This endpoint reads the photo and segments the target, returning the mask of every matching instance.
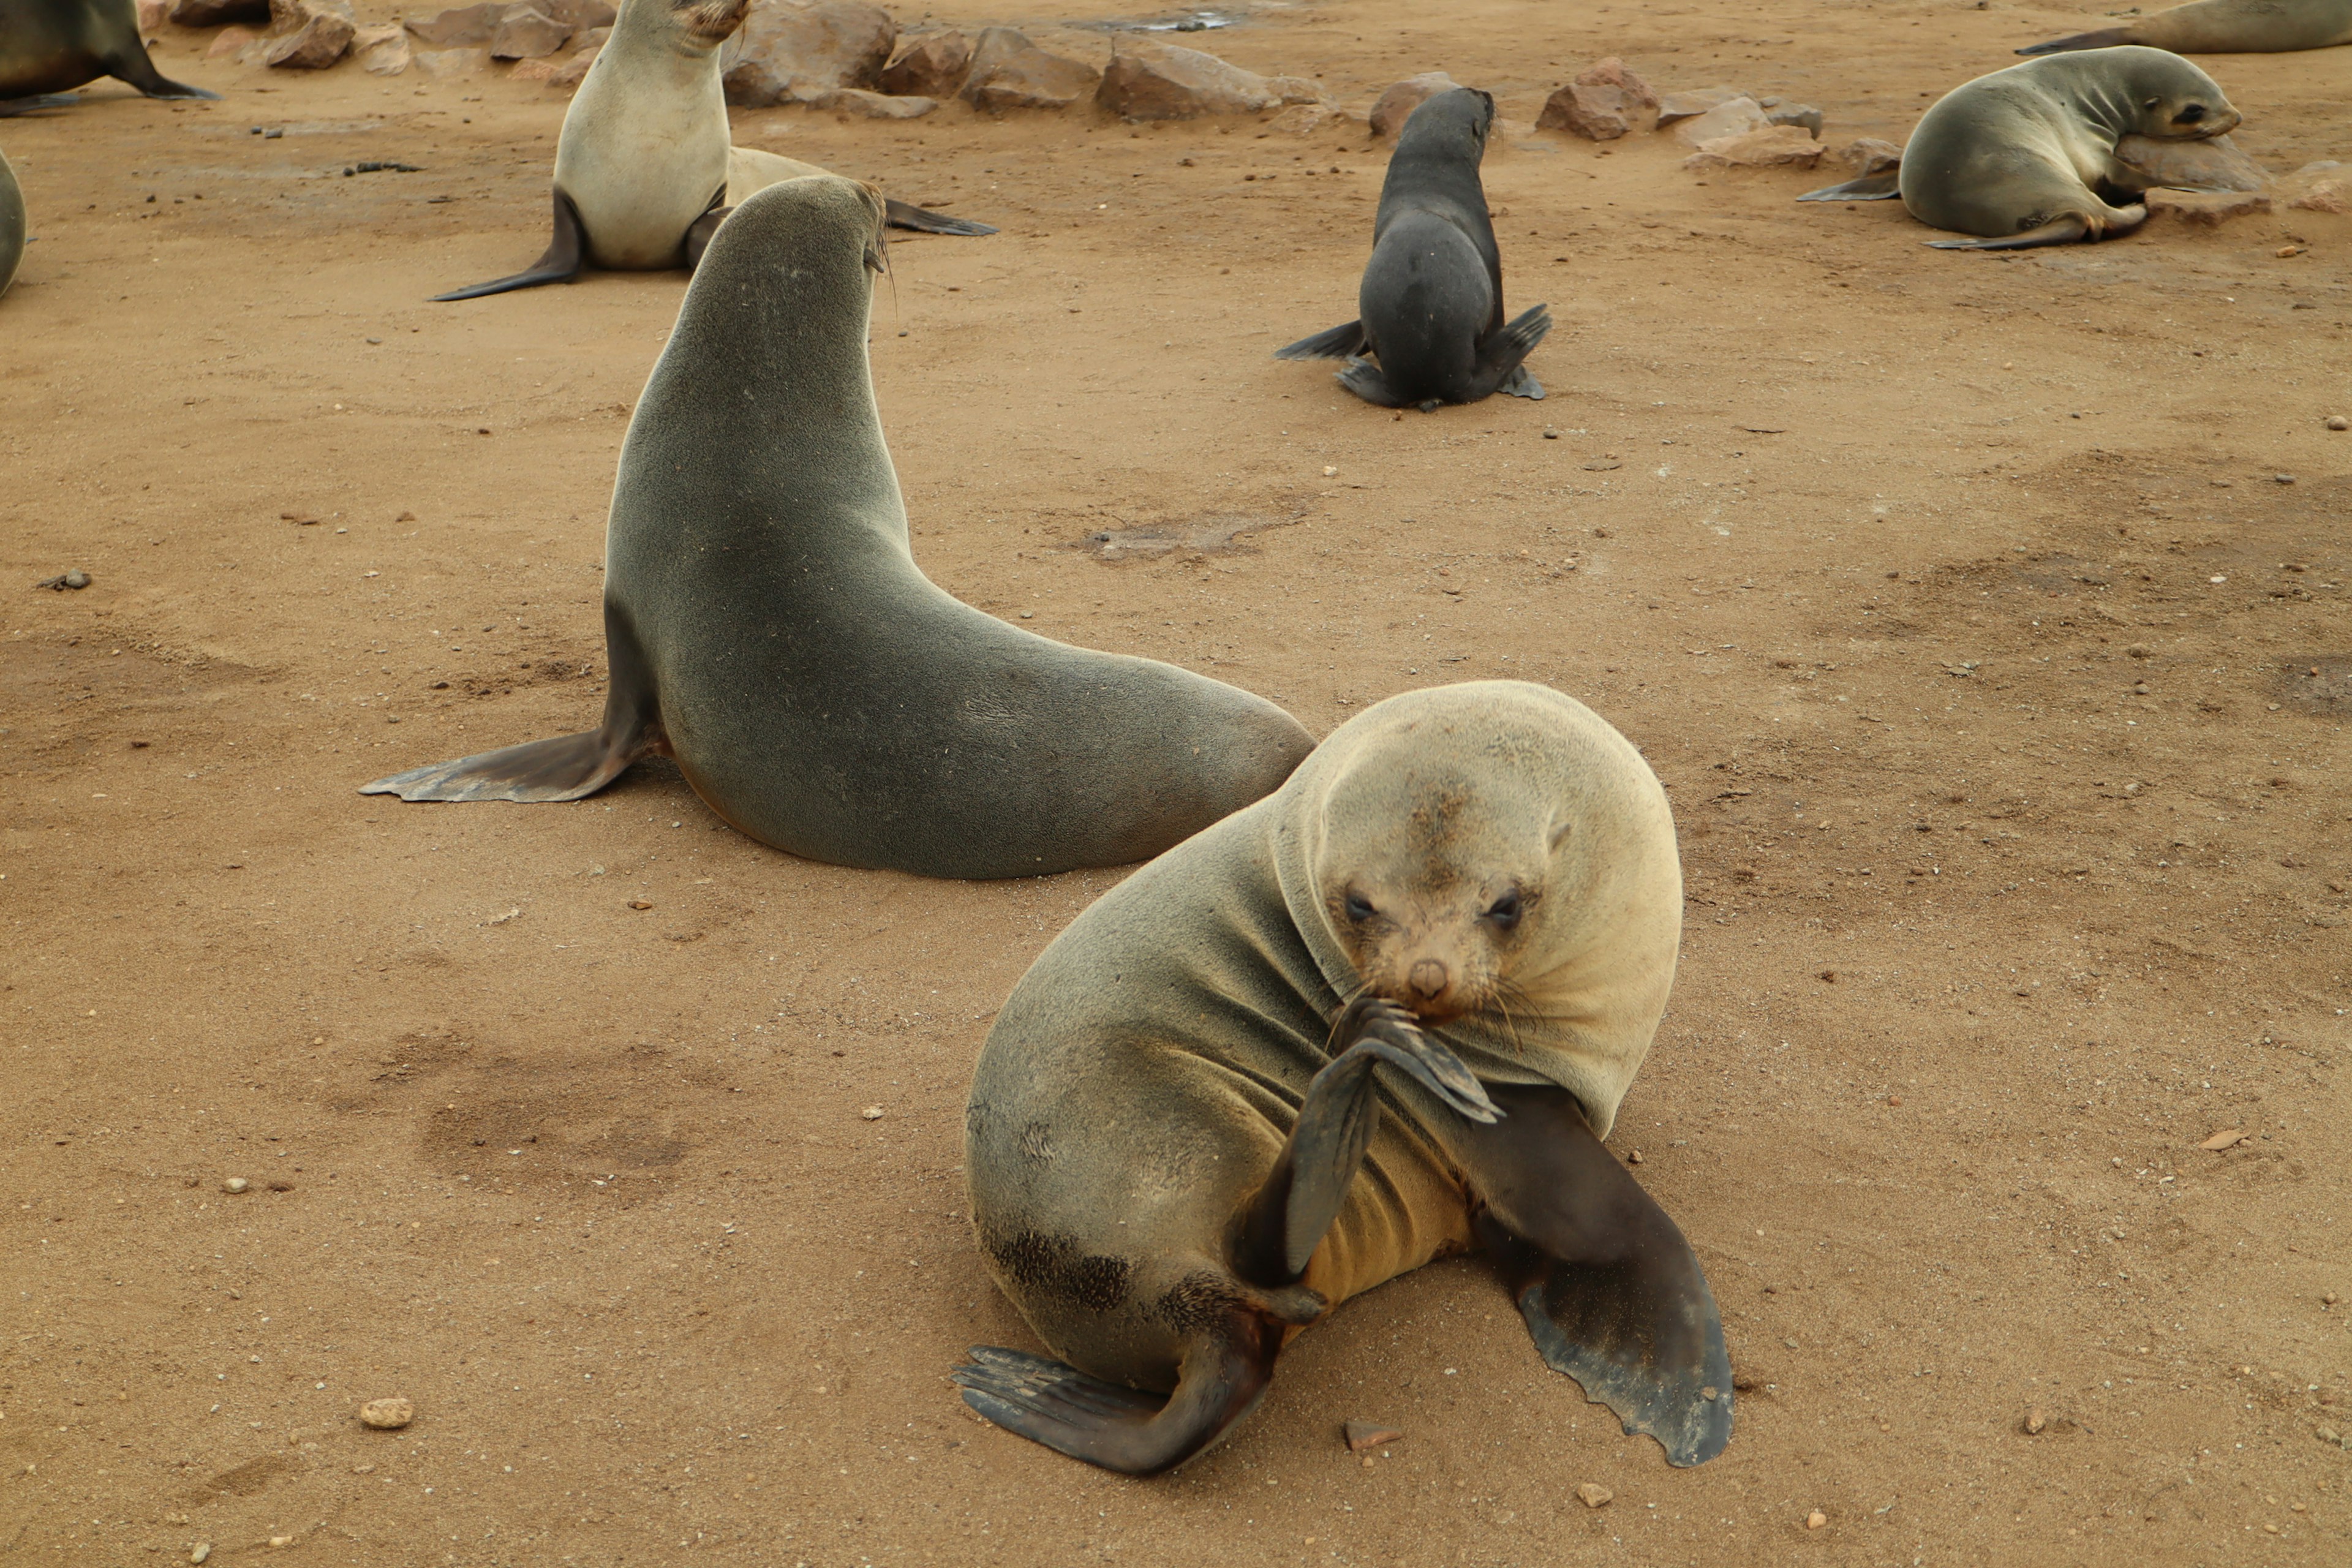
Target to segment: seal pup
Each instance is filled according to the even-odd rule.
[[[436,301],[460,300],[572,279],[587,266],[616,270],[692,269],[726,212],[771,184],[828,173],[818,166],[753,149],[732,148],[718,50],[746,16],[751,0],[622,0],[609,39],[596,56],[569,107],[561,130],[553,178],[553,232],[547,252],[524,272],[434,296]],[[889,225],[919,232],[965,236],[994,235],[994,227],[887,200]]]
[[[1313,745],[1297,722],[1265,700],[1157,661],[1076,648],[1020,630],[953,599],[925,577],[911,556],[905,510],[875,403],[866,348],[874,275],[882,267],[883,199],[856,181],[817,175],[758,191],[714,237],[625,435],[608,527],[604,619],[611,684],[600,729],[413,770],[363,786],[412,800],[571,801],[595,792],[649,752],[674,756],[696,793],[739,830],[793,854],[840,864],[974,879],[1143,860],[1278,786]]]
[[[5,0],[5,16],[0,16],[0,117],[73,104],[77,99],[64,91],[107,76],[119,79],[151,98],[216,100],[217,93],[165,79],[155,68],[139,34],[137,10],[131,0]]]
[[[2125,46],[2038,58],[1972,79],[1943,96],[1918,122],[1895,170],[1805,194],[1804,202],[1901,198],[1912,216],[1932,226],[1984,237],[1925,242],[1940,249],[2004,250],[2097,239],[2130,231],[2147,220],[2147,207],[2132,198],[2152,183],[2115,152],[2126,136],[2180,141],[2211,139],[2230,132],[2242,119],[2213,79],[2193,63],[2161,49]]]
[[[970,1405],[995,1424],[1088,1462],[1133,1474],[1164,1470],[1203,1450],[1255,1405],[1287,1337],[1347,1300],[1437,1257],[1485,1243],[1545,1360],[1686,1467],[1719,1453],[1732,1429],[1733,1388],[1718,1312],[1700,1264],[1677,1227],[1601,1144],[1663,1013],[1676,961],[1682,893],[1673,821],[1662,787],[1633,745],[1585,706],[1539,685],[1486,681],[1412,692],[1379,703],[1332,733],[1278,792],[1171,850],[1100,898],[1052,942],[1012,993],[982,1047],[968,1106],[965,1163],[979,1246],[996,1281],[1060,1360],[982,1346],[954,1373]]]
[[[2352,43],[2352,0],[2196,0],[2119,26],[2099,28],[2021,47],[2014,52],[2030,57],[2122,45],[2146,45],[2184,54],[2300,51]]]
[[[1413,110],[1398,138],[1377,207],[1373,251],[1360,284],[1360,319],[1276,350],[1277,360],[1342,359],[1349,362],[1335,379],[1363,400],[1386,407],[1475,403],[1498,391],[1540,400],[1545,392],[1522,363],[1551,329],[1548,308],[1541,303],[1504,322],[1501,262],[1478,170],[1494,117],[1493,99],[1483,90],[1460,88],[1433,96]]]
[[[22,260],[27,234],[26,214],[20,187],[4,152],[0,152],[0,295],[4,295],[11,284]]]

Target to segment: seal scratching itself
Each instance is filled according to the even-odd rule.
[[[1105,894],[1050,944],[1013,992],[983,1045],[967,1111],[966,1166],[978,1241],[993,1278],[1058,1358],[982,1346],[955,1373],[968,1404],[995,1424],[1093,1464],[1136,1474],[1164,1470],[1203,1450],[1254,1407],[1288,1337],[1345,1300],[1437,1257],[1485,1244],[1546,1361],[1686,1467],[1719,1453],[1732,1431],[1733,1386],[1717,1305],[1690,1245],[1601,1142],[1650,1043],[1672,984],[1682,893],[1673,823],[1662,788],[1632,744],[1583,705],[1539,685],[1485,682],[1411,692],[1378,704],[1331,734],[1277,793],[1179,846]]]
[[[139,34],[138,16],[132,0],[7,0],[0,12],[0,117],[74,103],[72,96],[56,96],[100,78],[114,77],[151,98],[216,100],[217,93],[165,79],[155,68]]]
[[[2352,0],[2195,0],[2116,26],[2104,27],[2016,49],[2019,55],[2038,56],[2126,45],[2145,45],[2184,54],[2292,52],[2352,43]]]
[[[1522,363],[1552,327],[1546,305],[1539,304],[1505,323],[1500,257],[1478,171],[1494,116],[1493,99],[1484,91],[1464,88],[1434,95],[1414,110],[1398,138],[1377,208],[1373,251],[1360,285],[1360,319],[1278,349],[1277,360],[1342,359],[1349,362],[1336,379],[1355,395],[1379,406],[1433,408],[1443,403],[1467,404],[1498,392],[1540,399],[1545,392]]]
[[[647,753],[673,755],[695,791],[730,824],[765,843],[817,860],[959,879],[1033,875],[1147,858],[1276,787],[1312,747],[1306,731],[1265,700],[1162,663],[1067,647],[1013,627],[949,596],[914,563],[903,503],[875,405],[866,343],[884,217],[882,199],[858,182],[821,175],[759,191],[719,230],[625,437],[608,529],[604,618],[611,683],[601,729],[410,771],[363,786],[412,800],[569,801],[594,793]]]
[[[2147,220],[2147,207],[2134,198],[2152,182],[2116,153],[2118,142],[2135,136],[2161,141],[2205,140],[2225,135],[2242,119],[2210,77],[2189,61],[2160,49],[2126,45],[2036,59],[1976,79],[1944,95],[1918,122],[1895,170],[1809,193],[1801,201],[1901,198],[1913,216],[1933,226],[1983,237],[1925,242],[1945,249],[2004,250],[2096,239],[2128,232]]]
[[[572,279],[589,266],[612,270],[694,268],[720,220],[755,192],[781,181],[828,173],[814,164],[731,144],[718,49],[743,21],[751,0],[622,0],[611,37],[596,56],[568,109],[560,134],[553,179],[553,234],[545,254],[524,272],[434,296],[436,301],[461,300]],[[888,224],[919,232],[967,236],[993,235],[993,227],[887,199]]]

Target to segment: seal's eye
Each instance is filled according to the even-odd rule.
[[[1348,919],[1354,922],[1360,923],[1372,919],[1377,912],[1373,905],[1358,893],[1350,891],[1345,896],[1344,908]]]
[[[1486,912],[1485,918],[1505,931],[1512,930],[1518,922],[1522,913],[1522,900],[1519,891],[1514,889],[1501,897]]]
[[[2191,104],[2174,117],[2174,122],[2180,124],[2194,124],[2203,120],[2208,112],[2204,105]]]

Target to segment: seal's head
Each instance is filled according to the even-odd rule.
[[[707,48],[715,47],[736,31],[748,15],[751,0],[655,0],[667,10],[670,23],[695,46]]]
[[[1430,97],[1412,111],[1399,137],[1396,156],[1408,160],[1423,155],[1466,156],[1475,163],[1482,157],[1495,114],[1493,96],[1480,89],[1458,88]]]
[[[2130,57],[2118,62],[2127,68],[2126,78],[2133,99],[2134,130],[2148,138],[2206,139],[2226,134],[2242,123],[2242,117],[2211,77],[2195,64],[2168,51],[2140,46],[2125,46],[2107,50],[2084,51],[2071,58],[2086,63],[2102,56]]]

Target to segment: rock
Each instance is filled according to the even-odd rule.
[[[530,0],[531,5],[551,18],[567,26],[576,34],[593,29],[608,30],[616,18],[616,8],[604,0]]]
[[[562,67],[562,63],[551,58],[524,58],[516,62],[507,73],[507,79],[518,81],[550,81]]]
[[[880,1105],[869,1105],[861,1111],[862,1119],[871,1121],[882,1119],[886,1112]]]
[[[856,0],[756,0],[737,36],[738,47],[723,79],[728,102],[746,107],[763,107],[781,102],[812,103],[840,88],[875,88],[898,37],[896,24],[882,8]]]
[[[1807,1530],[1818,1530],[1825,1526],[1828,1521],[1826,1514],[1818,1508],[1809,1512],[1804,1521]]]
[[[580,49],[555,69],[547,79],[551,88],[575,89],[583,79],[601,49],[601,42]]]
[[[961,32],[950,29],[919,36],[881,71],[877,85],[881,92],[894,96],[943,99],[954,96],[963,84],[972,59],[972,46]]]
[[[889,120],[908,120],[929,114],[938,108],[938,100],[929,97],[892,95],[861,89],[841,89],[827,94],[818,100],[815,107],[855,114],[872,119]]]
[[[138,30],[142,37],[151,38],[159,31],[167,18],[171,0],[136,0],[135,10]]]
[[[258,36],[248,29],[239,26],[228,26],[217,35],[206,50],[206,59],[215,59],[237,55],[249,46],[259,41]]]
[[[223,1180],[221,1184],[224,1192],[233,1194],[241,1194],[248,1191],[251,1185],[249,1180],[241,1176],[232,1176]]]
[[[651,900],[641,898],[627,900],[627,908],[637,910],[650,910],[654,906]]]
[[[1092,92],[1101,74],[1090,65],[1042,50],[1016,29],[994,26],[981,32],[961,96],[976,107],[999,112],[1008,109],[1063,109]]]
[[[2345,431],[2352,428],[2352,419],[2342,416],[2330,416],[2325,421],[2326,427],[2332,431]]]
[[[1350,1420],[1343,1423],[1343,1436],[1349,1452],[1359,1454],[1400,1441],[1404,1436],[1402,1430],[1384,1424]]]
[[[1769,126],[1703,142],[1696,153],[1684,160],[1684,168],[1697,171],[1724,168],[1799,167],[1811,168],[1817,164],[1825,149],[1804,130],[1795,126]]]
[[[1097,84],[1096,101],[1105,110],[1129,121],[1144,122],[1254,113],[1281,105],[1265,79],[1202,51],[1154,42],[1116,38],[1109,63]]]
[[[1330,104],[1334,101],[1320,82],[1311,79],[1291,76],[1279,76],[1265,79],[1265,86],[1284,105]]]
[[[429,17],[406,19],[404,27],[426,44],[437,48],[487,45],[502,14],[509,7],[503,0],[446,10]]]
[[[2169,217],[2198,226],[2213,227],[2231,218],[2271,212],[2273,201],[2266,193],[2240,191],[2179,191],[2158,188],[2146,191],[2142,197],[2152,219]]]
[[[493,59],[541,59],[557,53],[573,32],[570,25],[558,21],[530,5],[511,7],[501,17],[491,34],[489,47]]]
[[[412,64],[421,74],[437,79],[446,79],[487,71],[490,65],[489,50],[485,47],[449,48],[415,51]]]
[[[1307,135],[1346,120],[1346,112],[1334,105],[1324,103],[1301,103],[1285,109],[1265,123],[1267,132],[1297,136]]]
[[[2321,177],[2313,180],[2287,204],[2291,208],[2338,215],[2352,213],[2352,180],[2334,177]]]
[[[1859,138],[1836,151],[1832,155],[1861,177],[1898,168],[1903,150],[1896,144],[1878,138]]]
[[[1368,118],[1375,136],[1393,136],[1401,131],[1411,113],[1429,98],[1460,86],[1443,71],[1425,72],[1392,84],[1381,94]]]
[[[1552,94],[1536,121],[1537,128],[1565,130],[1596,142],[1619,139],[1636,128],[1645,128],[1659,108],[1658,97],[1639,76],[1614,57],[1598,61]]]
[[[1663,130],[1675,123],[1701,115],[1723,104],[1746,95],[1736,88],[1719,86],[1705,89],[1664,94],[1658,104],[1656,128]]]
[[[1675,127],[1675,135],[1692,146],[1769,127],[1771,122],[1761,107],[1753,99],[1743,96],[1729,100],[1698,115],[1682,120]]]
[[[263,53],[263,62],[271,68],[296,69],[323,69],[338,62],[350,48],[357,29],[349,0],[271,0],[272,28],[278,36]]]
[[[2262,190],[2271,184],[2269,174],[2226,135],[2207,140],[2185,141],[2130,135],[2120,140],[2116,148],[2116,159],[2145,175],[2155,184],[2190,190],[2236,192]]]
[[[394,76],[404,72],[412,63],[412,51],[405,30],[397,25],[358,29],[353,40],[352,54],[366,72],[381,76]]]
[[[193,1564],[200,1565],[208,1562],[213,1549],[210,1542],[200,1542],[192,1548],[188,1560]]]
[[[190,28],[207,28],[232,22],[262,22],[268,19],[269,13],[267,0],[176,0],[170,8],[169,18],[174,24]]]
[[[1820,110],[1811,106],[1780,102],[1764,106],[1767,120],[1772,124],[1801,126],[1818,139],[1822,128],[1822,115]]]
[[[409,1399],[395,1396],[374,1399],[362,1404],[358,1412],[358,1418],[364,1426],[378,1430],[398,1430],[410,1425],[415,1418],[415,1407]]]
[[[2029,1408],[2021,1420],[2020,1429],[2026,1436],[2039,1436],[2048,1426],[2046,1413],[2039,1407]]]
[[[1587,1482],[1579,1485],[1575,1489],[1575,1496],[1589,1509],[1597,1510],[1605,1506],[1613,1500],[1613,1493],[1609,1488],[1594,1483]]]

